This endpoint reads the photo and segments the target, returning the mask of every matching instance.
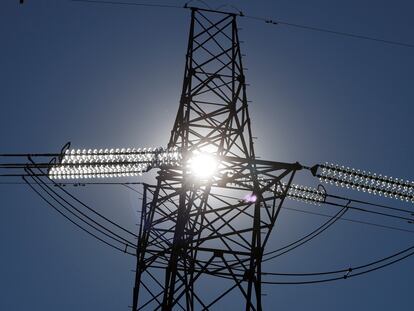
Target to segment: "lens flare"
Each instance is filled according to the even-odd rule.
[[[254,194],[248,194],[244,197],[244,201],[247,203],[255,203],[257,200],[257,196]]]

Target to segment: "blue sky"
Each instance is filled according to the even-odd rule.
[[[25,6],[10,0],[0,3],[0,104],[1,152],[56,152],[69,140],[76,147],[162,146],[167,143],[178,105],[183,73],[190,12],[183,10],[156,9],[79,4],[67,1],[27,0]],[[414,179],[412,134],[414,49],[296,29],[281,25],[273,26],[245,19],[239,19],[247,68],[248,94],[254,135],[259,137],[255,152],[264,159],[291,162],[298,161],[306,165],[328,161],[408,179]],[[68,224],[23,185],[0,185],[1,204],[0,233],[2,249],[0,260],[0,310],[127,310],[131,302],[134,260],[105,247]],[[408,1],[246,1],[228,1],[250,14],[331,29],[414,43],[413,5]],[[307,286],[265,286],[264,307],[270,311],[277,303],[281,310],[391,310],[411,310],[412,258],[397,265],[361,277],[335,283]],[[265,266],[266,271],[288,272],[335,269],[363,263],[413,245],[414,235],[340,221],[335,226],[307,245]],[[139,203],[137,195],[121,187],[99,188],[87,187],[73,192],[134,231]],[[324,218],[286,211],[282,212],[274,233],[273,248],[288,243],[322,223]],[[335,210],[288,202],[286,206],[331,213]],[[318,182],[301,175],[298,181],[315,186]],[[350,196],[355,194],[327,187],[331,191]],[[222,1],[207,1],[212,7],[222,5]],[[362,219],[359,213],[347,215],[354,219]],[[369,219],[387,224],[382,218]],[[383,198],[382,203],[395,204]],[[183,4],[178,1],[168,1],[172,4]]]

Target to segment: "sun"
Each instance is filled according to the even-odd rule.
[[[188,165],[191,175],[198,178],[203,180],[211,178],[217,172],[218,164],[217,158],[213,154],[202,152],[204,153],[194,153],[188,161]]]

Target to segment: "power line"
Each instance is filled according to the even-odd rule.
[[[369,222],[356,220],[342,217],[340,220],[343,221],[360,224],[372,226],[385,229],[393,230],[410,233],[414,233],[414,230],[410,230],[396,227],[392,226],[385,225]],[[294,208],[284,207],[282,209],[294,211],[302,213],[314,215],[324,217],[330,218],[333,217],[327,214],[320,213],[308,211],[303,210]]]
[[[288,248],[287,250],[263,260],[263,262],[271,260],[287,253],[306,243],[315,238],[332,226],[336,221],[340,220],[344,220],[357,223],[369,225],[382,228],[414,233],[414,231],[395,227],[360,221],[343,218],[342,217],[348,209],[353,209],[349,206],[354,201],[351,199],[347,199],[343,197],[335,196],[334,197],[349,201],[345,204],[335,204],[327,203],[333,206],[343,207],[338,213],[332,216],[330,215],[322,214],[293,208],[281,207],[284,209],[296,211],[304,213],[309,214],[317,215],[330,218],[329,220],[314,230],[310,233],[295,241],[278,249],[265,253],[264,256],[267,256],[278,252],[284,250]],[[358,200],[354,200],[360,203],[371,205],[376,205],[374,203],[366,202]],[[366,210],[358,208],[353,208],[354,210],[366,212],[371,212]],[[238,260],[232,260],[228,262],[238,263]],[[379,215],[386,216],[393,216],[381,213]],[[229,198],[236,199],[235,197],[227,196],[223,196]],[[388,206],[382,205],[383,208]]]
[[[409,48],[414,48],[414,44],[401,41],[384,39],[376,37],[343,31],[339,31],[327,28],[313,26],[305,24],[295,23],[278,19],[244,14],[241,10],[237,14],[248,19],[260,21],[270,25],[281,25],[301,29],[303,30],[330,34],[345,37],[363,40],[373,41],[379,43]],[[134,2],[97,0],[68,0],[72,2],[97,4],[118,5],[133,6],[148,7],[163,8],[184,9],[190,9],[194,7],[187,6],[188,2],[184,6],[155,3]],[[196,8],[200,10],[214,11],[215,10],[208,9]]]
[[[344,206],[338,213],[333,216],[326,222],[310,233],[295,241],[289,244],[275,250],[265,253],[264,256],[266,256],[282,251],[282,252],[267,258],[262,261],[265,262],[274,259],[283,255],[289,252],[310,241],[320,235],[330,227],[346,213],[348,207]]]
[[[99,185],[141,185],[144,183],[140,182],[88,182],[84,181],[86,182],[57,182],[59,183],[53,182],[46,182],[46,184],[50,185],[63,186],[70,185],[74,186]],[[20,182],[16,181],[17,182],[0,182],[0,185],[25,185],[28,183],[24,182]]]
[[[71,2],[78,2],[96,4],[120,5],[131,6],[149,7],[162,8],[168,8],[183,9],[186,7],[182,6],[174,5],[163,4],[149,3],[137,2],[133,2],[119,1],[121,2],[116,1],[96,0],[68,0]]]
[[[392,207],[392,206],[376,203],[368,202],[360,200],[354,199],[352,199],[352,202],[370,206],[383,208],[386,209],[397,211],[405,212],[411,214],[413,213],[413,211],[405,209]],[[338,199],[342,200],[347,201],[350,199],[348,198],[336,195],[326,194],[326,196],[331,198]]]
[[[82,205],[90,211],[96,215],[101,218],[118,228],[134,237],[138,237],[136,234],[128,230],[111,220],[106,217],[81,201],[73,195],[66,190],[62,188],[60,188],[62,191],[70,197],[77,202]],[[57,184],[53,182],[54,186],[55,185]],[[51,189],[50,187],[47,188]]]
[[[381,213],[360,208],[356,207],[351,207],[352,200],[348,200],[348,204],[336,204],[329,202],[323,202],[326,204],[333,206],[343,207],[337,214],[333,216],[328,216],[331,218],[327,222],[310,233],[299,239],[283,247],[267,253],[263,255],[269,255],[273,253],[276,253],[287,248],[288,250],[263,260],[263,262],[276,258],[284,254],[289,252],[294,249],[313,239],[322,233],[335,223],[336,221],[340,219],[347,210],[350,209],[362,212],[375,214],[383,216],[401,219],[406,219],[405,217],[401,217],[384,213]],[[359,222],[358,220],[354,222]],[[383,227],[388,227],[387,225]],[[414,233],[414,231],[411,232]]]
[[[134,243],[122,237],[95,220],[90,217],[70,203],[48,186],[42,185],[42,181],[37,177],[32,177],[33,182],[34,181],[38,180],[38,186],[51,198],[68,212],[78,219],[102,234],[113,240],[125,245],[128,244],[131,248],[135,248]],[[95,225],[110,233],[109,234],[96,227]],[[74,211],[75,211],[81,215],[76,214]],[[37,195],[40,193],[36,191]],[[112,224],[114,222],[108,221]],[[125,229],[122,230],[129,232]],[[61,203],[64,202],[65,204]],[[92,222],[93,224],[89,223]],[[113,236],[109,235],[112,234]]]
[[[401,261],[414,255],[414,246],[410,246],[410,247],[386,257],[373,261],[363,265],[330,271],[315,272],[293,273],[264,272],[262,272],[262,275],[276,276],[283,277],[302,277],[317,276],[328,275],[343,274],[340,276],[335,276],[328,278],[322,279],[318,279],[299,281],[262,281],[263,284],[274,285],[307,285],[312,284],[329,282],[346,279],[358,276],[382,269],[389,266]],[[227,279],[231,279],[235,275],[231,276],[216,274],[214,275],[218,277]],[[370,268],[359,272],[354,272],[365,268]],[[375,266],[383,262],[387,263]],[[405,255],[399,258],[395,258],[402,255]],[[389,262],[387,262],[391,259],[394,259]]]
[[[57,157],[62,155],[59,153],[2,153],[4,154],[0,154],[0,157],[26,157],[24,158],[33,157]]]
[[[118,185],[124,186],[129,185],[142,185],[142,182],[74,182],[52,183],[45,182],[45,184],[51,185],[55,185],[60,187],[68,185],[74,186],[101,185],[105,185],[109,186]],[[344,217],[342,217],[338,220],[352,223],[366,225],[388,230],[398,231],[403,232],[410,233],[414,233],[414,230],[412,230],[386,225],[366,221],[362,221]],[[332,216],[327,214],[299,209],[290,207],[282,207],[283,210],[287,210],[312,215],[328,218],[331,218]],[[375,206],[383,207],[387,207],[389,206],[367,202],[359,200],[353,200],[353,202]],[[0,182],[0,185],[25,185],[31,182]],[[336,197],[341,199],[348,200],[344,197],[329,195],[328,196],[332,197]],[[143,194],[135,189],[134,191],[141,195]],[[233,199],[237,199],[234,197],[227,197]],[[132,187],[126,187],[132,190]],[[402,210],[408,212],[410,211],[404,210]],[[36,183],[30,183],[33,184],[38,184]]]
[[[172,173],[166,170],[161,171],[166,175],[160,174],[155,192],[150,191],[149,196],[152,200],[149,206],[146,199],[148,189],[144,188],[143,213],[146,217],[141,216],[141,226],[136,249],[138,258],[134,291],[134,304],[138,298],[138,288],[142,282],[141,276],[148,267],[155,269],[161,260],[169,263],[166,267],[165,285],[160,285],[164,294],[164,300],[172,301],[159,307],[170,310],[185,291],[189,291],[192,297],[196,296],[192,288],[188,287],[178,273],[178,269],[187,267],[188,259],[194,258],[188,273],[183,279],[187,280],[197,278],[194,268],[203,267],[200,273],[212,267],[209,272],[213,275],[224,275],[223,269],[228,268],[227,276],[231,273],[236,284],[230,290],[244,281],[248,282],[249,292],[254,285],[260,310],[261,282],[261,266],[263,250],[273,227],[296,171],[303,168],[298,164],[280,164],[280,166],[258,167],[251,165],[249,158],[255,158],[253,144],[249,151],[242,135],[240,141],[234,140],[233,152],[229,147],[229,152],[234,155],[237,146],[243,153],[244,158],[249,164],[250,173],[245,173],[247,169],[242,165],[244,171],[241,175],[240,180],[253,180],[253,193],[257,193],[260,201],[255,204],[248,202],[216,204],[217,210],[206,204],[209,196],[214,197],[214,192],[210,193],[212,186],[187,188],[185,171]],[[203,136],[200,130],[200,138],[198,142],[183,135],[179,124],[183,124],[183,120],[180,115],[172,133],[171,140],[175,139],[174,133],[183,138],[183,145],[193,144],[197,147],[211,141],[214,146],[222,138],[221,134],[213,138]],[[346,206],[328,222],[316,230],[288,246],[288,252],[295,248],[308,242],[323,232],[343,215],[349,207],[351,199]],[[276,191],[276,183],[281,183],[282,179],[289,180],[282,192],[271,199],[274,203],[270,205],[266,204],[262,194],[270,189],[272,182],[262,188],[258,182],[259,178],[272,181]],[[50,187],[43,184],[43,179],[33,175],[33,181],[39,181],[38,186],[48,194],[52,199],[65,208],[69,206],[76,210],[74,205],[70,205],[71,200],[61,196]],[[197,201],[206,202],[205,210],[212,209],[214,221],[209,220],[209,215],[200,213],[197,217],[189,213]],[[254,220],[253,227],[237,229],[232,223],[237,223],[236,218],[244,215]],[[244,73],[240,58],[232,60],[232,78]],[[216,123],[216,113],[223,113],[219,110],[204,119],[219,131],[220,127]],[[122,244],[123,242],[100,230],[85,221],[86,214],[77,218],[106,236]],[[219,241],[225,246],[218,249],[205,247],[208,240]],[[358,272],[354,276],[373,271],[403,259],[399,258],[392,262]],[[231,260],[225,260],[223,253],[232,254],[238,261],[229,268],[228,264]],[[185,255],[200,251],[206,251],[211,253],[211,259],[205,256],[201,257]],[[243,90],[242,96],[243,110],[239,110],[248,118],[247,101]],[[231,26],[232,34],[236,33],[236,41],[238,47],[237,28],[235,21],[235,16],[229,16],[232,21]],[[238,125],[228,127],[228,132],[243,133],[243,126]],[[196,42],[193,30],[195,13],[193,10],[192,27],[190,33],[190,43]],[[229,171],[239,172],[240,168],[238,161],[231,164]],[[215,257],[221,257],[223,262],[222,266],[210,264]],[[324,282],[328,279],[321,280],[307,280],[293,284]],[[253,233],[251,243],[242,235],[247,232]],[[180,104],[180,112],[190,106],[183,100]],[[269,218],[261,217],[260,211],[264,206]],[[249,309],[252,304],[251,294],[246,299],[246,305]],[[235,278],[233,273],[239,274],[243,268],[246,276]],[[197,63],[198,58],[187,57],[188,63]],[[194,79],[194,72],[189,70],[185,76]],[[204,309],[207,308],[230,291],[226,291]],[[253,142],[249,126],[248,142]],[[173,202],[173,198],[180,199],[179,205]],[[234,49],[234,39],[230,39],[229,42]],[[51,204],[47,196],[41,197]],[[27,168],[26,173],[33,174],[31,170]],[[239,81],[244,91],[244,82]],[[226,139],[233,139],[231,133]],[[72,195],[71,198],[83,204]],[[118,236],[113,232],[104,227],[113,235]],[[180,293],[180,286],[186,288]],[[37,167],[37,172],[45,172]],[[266,234],[262,242],[261,238],[262,234]],[[203,262],[202,258],[207,258],[207,263]],[[357,210],[366,212],[366,210],[358,208]],[[129,244],[125,244],[125,253]],[[246,261],[250,261],[248,270]],[[179,281],[181,285],[174,288]],[[250,187],[239,187],[245,190]],[[375,213],[385,216],[385,213]],[[209,111],[201,109],[203,113]],[[280,199],[276,205],[276,198]],[[186,112],[181,115],[190,115]],[[191,118],[187,122],[191,124]],[[236,65],[240,67],[235,70]],[[231,113],[227,116],[233,117]],[[237,112],[236,117],[241,113]],[[348,277],[349,273],[344,276]]]
[[[280,252],[280,253],[264,259],[261,261],[264,262],[274,259],[283,255],[290,252],[315,238],[324,232],[343,216],[347,211],[347,206],[345,206],[334,215],[330,217],[328,221],[327,221],[317,228],[311,232],[300,238],[286,245],[275,250],[264,253],[263,257],[271,255]],[[231,260],[231,262],[237,262],[237,260]]]
[[[31,169],[27,169],[26,172],[32,175],[30,177],[35,184],[41,189],[51,198],[68,212],[87,225],[109,238],[126,246],[124,248],[131,247],[132,249],[136,248],[134,244],[118,234],[111,230],[101,223],[87,215],[82,211],[59,194],[42,180],[42,179],[37,176],[32,176],[34,173]],[[84,203],[61,187],[59,188],[62,192],[94,214],[105,221],[135,238],[137,238],[137,235],[104,216],[103,215]],[[49,205],[54,205],[37,191],[34,191],[43,199],[47,201]],[[108,232],[107,233],[98,228],[94,224]],[[35,190],[30,182],[29,187]],[[24,182],[28,182],[26,178],[23,177]],[[51,184],[56,186],[56,184],[53,180]]]
[[[414,219],[401,216],[399,216],[387,213],[374,211],[358,207],[354,206],[348,206],[349,209],[365,213],[368,213],[386,217],[402,220],[411,222],[414,221]],[[334,206],[341,207],[345,206],[343,204],[333,203],[335,202],[331,202],[326,201],[324,204]]]
[[[50,206],[55,210],[62,216],[77,227],[91,236],[103,243],[119,251],[135,256],[135,254],[129,252],[107,241],[106,241],[90,231],[69,217],[61,211],[42,195],[39,191],[35,189],[31,183],[28,183],[29,187],[37,194]]]
[[[391,218],[398,219],[411,222],[414,222],[414,219],[383,212],[369,210],[359,207],[352,206],[348,206],[348,208],[354,210],[366,213],[369,213]],[[411,211],[406,210],[392,207],[380,204],[378,204],[345,198],[343,197],[331,195],[328,194],[327,197],[354,202],[383,208],[401,212],[410,213],[411,215]],[[34,176],[46,176],[48,175],[40,170],[38,171],[40,172],[33,175],[31,174],[19,174],[21,173],[13,174],[4,174],[0,175],[0,177],[11,177]],[[324,204],[341,207],[345,204],[339,204],[334,202],[326,201],[325,200]],[[33,163],[32,166],[37,166],[37,164]],[[24,164],[21,164],[23,168]]]
[[[263,272],[263,275],[279,276],[300,277],[316,276],[327,275],[333,275],[346,272],[346,274],[340,277],[336,277],[318,280],[312,280],[295,282],[265,282],[268,284],[311,284],[315,283],[328,282],[341,279],[344,279],[357,276],[378,270],[384,268],[400,261],[413,255],[414,255],[414,246],[411,246],[401,251],[399,251],[393,254],[368,263],[363,265],[330,271],[315,272],[301,273],[287,273],[267,272]],[[369,269],[364,270],[360,272],[354,272],[368,267]],[[385,263],[373,268],[369,268],[370,267],[375,266],[383,262],[387,263]],[[393,259],[399,256],[403,256],[401,258]],[[392,260],[389,262],[386,261]]]
[[[245,15],[245,17],[251,19],[261,21],[271,25],[280,25],[298,28],[305,30],[320,32],[327,33],[340,36],[366,40],[372,41],[404,47],[413,48],[414,44],[399,41],[383,39],[375,37],[353,33],[338,31],[330,29],[318,27],[311,26],[307,25],[288,22],[277,19],[269,19],[255,16]]]

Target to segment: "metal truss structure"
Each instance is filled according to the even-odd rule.
[[[0,154],[0,158],[9,159],[0,163],[0,177],[19,177],[46,203],[79,229],[115,250],[137,257],[132,310],[222,310],[231,303],[231,310],[262,310],[262,284],[311,284],[351,278],[386,267],[414,254],[414,246],[366,264],[334,270],[308,273],[275,273],[262,271],[262,263],[273,259],[306,243],[328,229],[349,210],[394,220],[399,226],[360,222],[378,227],[408,232],[401,225],[411,226],[414,222],[412,210],[329,194],[321,184],[317,188],[292,184],[295,174],[302,169],[308,170],[320,182],[414,204],[414,182],[328,163],[308,167],[295,163],[283,163],[258,159],[255,155],[246,91],[246,84],[236,18],[243,13],[231,13],[186,6],[191,12],[191,19],[182,92],[178,111],[167,148],[70,149],[70,143],[66,144],[59,153],[39,154]],[[144,184],[139,232],[132,232],[81,201],[63,187],[70,184],[77,187],[101,182],[84,182],[85,179],[132,177],[152,170],[158,169],[155,185]],[[316,214],[330,219],[312,232],[281,248],[264,252],[273,228],[286,198],[342,209],[333,215]],[[295,276],[295,281],[283,281],[278,278]],[[210,173],[200,175],[195,166]],[[133,190],[127,183],[117,183]],[[83,182],[66,182],[78,178]],[[261,279],[274,276],[277,280]]]
[[[301,169],[301,165],[258,160],[255,156],[246,93],[246,85],[236,19],[236,14],[193,8],[192,12],[181,100],[169,143],[168,149],[178,148],[182,151],[183,163],[189,162],[193,154],[207,152],[217,157],[219,165],[214,175],[207,179],[194,178],[186,165],[160,168],[155,186],[146,185],[142,209],[142,216],[137,248],[137,261],[135,287],[133,293],[133,310],[210,310],[228,296],[237,292],[241,305],[235,309],[261,310],[261,270],[262,254],[296,171]],[[216,296],[207,294],[198,285],[213,277],[219,280]]]

